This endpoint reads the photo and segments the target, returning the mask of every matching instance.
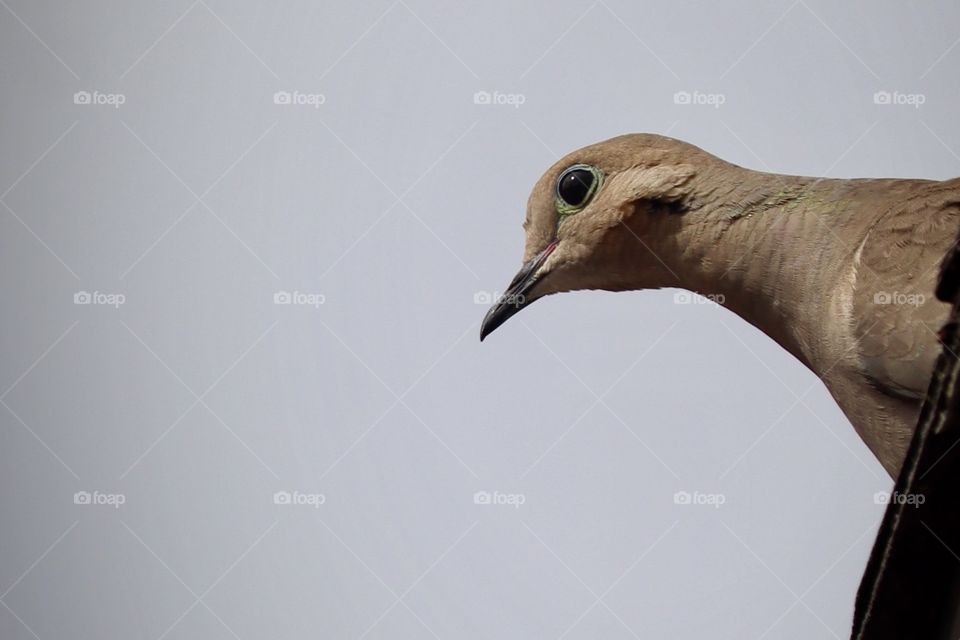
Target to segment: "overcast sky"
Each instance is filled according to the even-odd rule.
[[[48,0],[0,0],[0,246],[0,504],[5,522],[0,562],[0,637],[13,639],[576,638],[845,638],[852,618],[853,599],[883,508],[874,497],[893,485],[815,377],[763,335],[721,307],[675,298],[675,291],[568,294],[537,302],[480,345],[479,324],[490,296],[503,289],[520,264],[525,200],[535,180],[558,156],[589,143],[634,130],[670,134],[749,168],[808,175],[947,178],[960,174],[958,3],[776,1],[764,2],[443,2],[436,0],[259,3],[248,0],[65,3]]]

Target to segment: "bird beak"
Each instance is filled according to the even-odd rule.
[[[546,248],[523,265],[511,282],[507,290],[493,305],[486,314],[482,322],[480,336],[481,341],[510,318],[536,299],[530,299],[527,295],[541,277],[539,269],[556,247],[557,243],[552,241]]]

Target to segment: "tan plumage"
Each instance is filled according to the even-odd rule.
[[[948,310],[932,295],[939,265],[960,224],[960,179],[945,181],[881,179],[842,180],[778,175],[740,168],[679,140],[648,134],[634,134],[616,138],[572,152],[549,169],[536,184],[527,203],[525,267],[511,285],[513,299],[493,305],[481,331],[485,336],[525,305],[548,294],[581,289],[627,290],[676,287],[723,298],[725,306],[762,330],[819,375],[861,437],[891,475],[895,475],[903,459],[938,350],[936,334]],[[582,209],[558,219],[557,181],[573,164],[594,167],[603,178]]]

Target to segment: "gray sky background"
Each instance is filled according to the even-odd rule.
[[[814,376],[757,331],[716,305],[676,303],[675,291],[571,294],[540,301],[480,345],[477,336],[487,296],[504,288],[520,261],[525,200],[534,181],[560,154],[632,130],[667,133],[748,167],[796,174],[946,178],[960,174],[958,4],[946,0],[917,4],[812,0],[757,2],[449,2],[410,0],[339,3],[196,0],[74,3],[0,0],[0,256],[0,510],[0,636],[6,639],[503,638],[846,638],[856,589],[882,510],[874,495],[893,486]],[[677,491],[720,504],[677,504]]]

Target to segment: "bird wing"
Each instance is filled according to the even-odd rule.
[[[854,330],[864,373],[875,385],[886,393],[911,398],[922,398],[926,392],[930,374],[939,351],[937,334],[947,314],[948,306],[935,298],[934,291],[941,261],[956,236],[960,217],[960,180],[947,182],[900,181],[894,189],[907,192],[894,194],[897,204],[881,214],[864,239],[856,257],[857,278],[853,299]]]

